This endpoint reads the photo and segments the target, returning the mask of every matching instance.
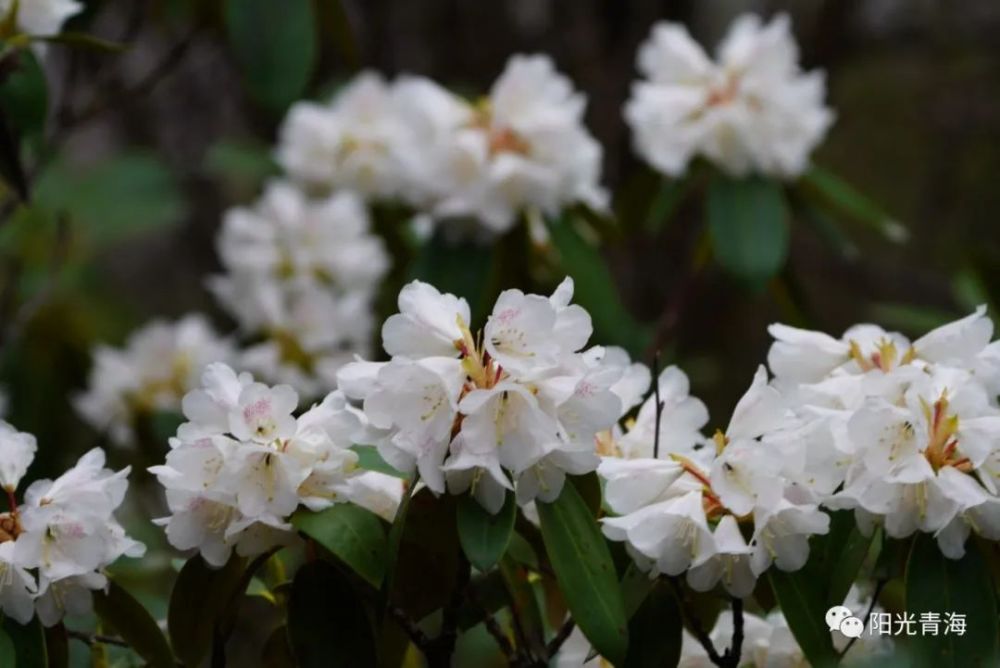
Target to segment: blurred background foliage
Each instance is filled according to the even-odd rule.
[[[213,241],[224,209],[251,201],[275,168],[269,153],[287,106],[301,97],[323,98],[361,68],[428,75],[459,91],[485,91],[512,52],[546,52],[588,97],[587,124],[605,148],[605,183],[616,196],[616,219],[591,220],[585,235],[568,220],[555,225],[552,238],[564,268],[573,268],[581,299],[598,305],[596,342],[621,344],[648,363],[657,350],[690,373],[693,393],[705,400],[713,415],[726,415],[768,350],[767,323],[780,320],[838,334],[852,323],[871,320],[911,335],[971,310],[977,303],[1000,304],[1000,238],[995,221],[1000,205],[1000,4],[986,0],[621,1],[581,0],[93,0],[65,29],[97,36],[125,49],[81,49],[49,44],[43,67],[29,52],[0,86],[0,104],[5,122],[3,220],[0,230],[0,379],[7,393],[6,419],[39,438],[40,454],[31,475],[51,476],[102,439],[77,418],[68,399],[83,388],[95,343],[120,344],[131,330],[152,318],[208,312],[224,332],[233,328],[204,289],[204,278],[219,269]],[[824,68],[837,121],[814,158],[879,204],[873,215],[864,201],[835,221],[800,204],[804,191],[792,193],[788,262],[772,279],[740,282],[719,266],[724,254],[708,246],[698,182],[667,189],[633,154],[620,110],[634,78],[635,51],[656,19],[682,20],[702,43],[714,45],[736,13],[789,11],[806,69]],[[490,248],[443,249],[437,239],[408,258],[399,279],[418,276],[488,305],[488,294],[469,295],[463,286],[482,286],[484,292],[554,277],[546,256],[524,255],[523,226]],[[883,210],[908,231],[906,242],[892,241],[869,223],[885,224]],[[111,453],[113,464],[135,463],[139,478],[150,453]],[[144,520],[129,528],[140,540],[161,541]],[[153,492],[135,512],[157,515],[159,501]],[[149,437],[161,441],[172,425],[152,425]],[[170,569],[170,564],[145,561],[142,568]],[[381,301],[382,317],[394,306],[392,297]],[[164,604],[151,595],[148,601],[159,614]]]

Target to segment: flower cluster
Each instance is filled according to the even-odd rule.
[[[934,330],[913,342],[873,325],[852,326],[839,340],[824,334],[774,324],[769,331],[775,339],[768,360],[798,425],[799,443],[790,450],[806,461],[800,486],[812,486],[830,509],[853,509],[863,531],[880,524],[891,538],[904,538],[918,531],[934,534],[944,555],[960,559],[971,530],[991,540],[1000,540],[1000,500],[997,495],[1000,466],[1000,343],[991,343],[993,325],[982,306],[972,315]]]
[[[91,591],[103,589],[108,582],[103,570],[121,556],[140,557],[146,552],[144,546],[128,537],[113,514],[122,502],[128,487],[128,468],[115,472],[106,468],[103,450],[94,449],[83,456],[74,467],[57,479],[35,481],[23,493],[24,504],[17,505],[15,491],[34,458],[37,448],[34,436],[17,431],[7,423],[0,421],[0,483],[8,499],[9,511],[0,515],[0,611],[24,625],[36,614],[45,626],[55,625],[67,614],[86,614],[91,608]]]
[[[240,365],[267,380],[289,384],[308,397],[320,397],[334,387],[334,373],[354,353],[367,353],[374,323],[371,307],[379,282],[389,267],[389,258],[381,239],[370,232],[369,214],[362,199],[347,191],[314,200],[289,181],[271,182],[254,208],[237,208],[227,212],[218,241],[219,251],[226,273],[211,280],[210,287],[246,335],[263,337],[241,353]]]
[[[234,352],[229,341],[218,336],[203,316],[189,315],[173,323],[155,321],[134,332],[121,350],[103,345],[96,349],[87,390],[73,399],[76,409],[84,419],[100,431],[107,432],[114,443],[124,445],[135,443],[136,422],[158,411],[179,412],[182,396],[196,386],[203,370],[209,363],[227,361],[233,357]]]
[[[363,73],[325,105],[305,101],[294,106],[283,126],[277,157],[291,178],[312,188],[351,188],[371,198],[403,201],[436,219],[477,219],[490,233],[508,230],[520,215],[552,214],[575,202],[603,208],[608,197],[599,186],[601,147],[581,123],[586,100],[545,56],[513,56],[485,99],[469,103],[426,78],[405,76],[390,84],[374,73]]]
[[[402,480],[373,472],[364,472],[356,467],[358,455],[350,448],[364,429],[364,418],[347,404],[342,394],[336,391],[298,417],[294,415],[299,403],[297,393],[288,385],[269,386],[255,382],[248,373],[238,374],[224,364],[211,364],[203,374],[202,387],[187,394],[182,403],[187,420],[171,440],[165,464],[150,468],[164,487],[171,515],[158,521],[165,528],[169,543],[180,550],[197,549],[209,564],[223,566],[234,549],[242,556],[253,556],[294,539],[288,517],[301,505],[316,511],[347,500],[384,515],[393,513],[402,493]]]
[[[635,84],[624,114],[633,131],[635,150],[658,171],[674,176],[684,173],[692,159],[700,155],[733,176],[757,173],[787,178],[798,176],[806,169],[810,152],[821,141],[833,119],[833,113],[824,106],[825,84],[822,72],[802,73],[798,65],[798,51],[785,16],[778,16],[764,26],[756,15],[744,15],[735,21],[712,60],[680,24],[662,23],[655,25],[649,39],[639,50],[638,67],[645,78]]]
[[[382,363],[359,361],[344,367],[338,375],[340,387],[349,398],[363,401],[363,411],[370,424],[369,440],[389,463],[401,471],[418,471],[421,479],[433,492],[470,493],[492,514],[501,508],[508,490],[515,490],[520,505],[538,498],[550,502],[560,494],[566,474],[581,474],[594,470],[599,462],[594,447],[596,433],[610,429],[629,406],[635,381],[626,356],[619,351],[595,347],[583,351],[592,331],[590,316],[581,307],[571,304],[573,282],[567,278],[551,297],[506,290],[499,297],[482,331],[474,336],[469,327],[470,315],[468,302],[415,280],[399,293],[399,313],[388,318],[382,330],[383,345],[392,360]]]
[[[658,379],[661,408],[659,436],[655,430],[656,394],[642,408],[634,425],[611,444],[612,456],[604,458],[597,472],[606,480],[605,496],[608,506],[619,516],[603,520],[604,535],[613,540],[623,541],[639,566],[653,574],[684,575],[691,587],[704,592],[720,583],[732,596],[745,597],[753,591],[757,578],[773,564],[783,570],[798,570],[808,559],[810,535],[827,533],[830,518],[818,508],[819,499],[784,474],[783,449],[795,447],[797,434],[788,420],[782,396],[768,383],[766,370],[759,369],[749,390],[738,403],[727,428],[707,441],[699,432],[709,418],[701,402],[688,396],[687,377],[674,366],[665,370]],[[753,528],[749,542],[741,528],[744,523]]]

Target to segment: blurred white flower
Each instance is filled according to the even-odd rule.
[[[24,432],[18,432],[12,425],[0,420],[0,487],[9,492],[14,492],[34,458],[37,448],[36,438],[32,435]]]
[[[17,6],[16,27],[28,35],[51,36],[59,33],[65,21],[78,13],[83,9],[83,5],[75,0],[20,0]],[[15,0],[0,0],[0,16],[6,17],[15,4]]]
[[[822,72],[803,73],[798,66],[798,52],[786,16],[780,15],[763,25],[757,16],[745,15],[737,19],[718,48],[714,62],[680,24],[657,23],[648,41],[639,49],[638,68],[645,78],[636,83],[623,113],[633,132],[635,150],[656,169],[673,177],[684,173],[692,159],[701,156],[735,177],[756,173],[792,179],[806,170],[812,149],[821,141],[834,117],[824,104],[825,84]]]
[[[203,370],[209,363],[229,361],[234,354],[230,341],[217,335],[203,316],[189,315],[173,323],[154,321],[134,332],[121,349],[101,345],[94,351],[94,365],[90,373],[87,391],[74,398],[74,405],[81,416],[97,429],[108,433],[116,445],[134,445],[136,418],[158,411],[179,411],[182,396],[195,386]]]

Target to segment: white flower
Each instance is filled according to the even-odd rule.
[[[709,420],[708,412],[702,401],[689,395],[689,381],[685,373],[674,365],[662,370],[658,380],[660,401],[663,405],[660,417],[659,444],[659,455],[664,457],[671,453],[689,454],[695,446],[703,441],[701,430]],[[624,458],[652,457],[656,438],[656,398],[654,393],[645,402],[627,433],[616,441],[617,449]]]
[[[673,176],[683,174],[692,158],[703,156],[735,177],[755,173],[794,178],[807,169],[810,151],[821,141],[834,116],[824,105],[825,84],[822,72],[802,73],[797,63],[798,53],[786,16],[778,16],[764,26],[756,16],[743,15],[734,22],[712,61],[681,25],[665,23],[655,25],[650,38],[639,50],[638,66],[645,79],[635,84],[624,114],[633,131],[635,150],[656,169]]]
[[[18,431],[12,426],[6,422],[0,420],[0,487],[9,492],[14,492],[33,460],[37,449],[36,439],[33,435]]]
[[[278,161],[291,178],[304,184],[329,190],[344,189],[356,191],[367,197],[390,198],[400,194],[406,178],[399,152],[408,145],[410,132],[394,103],[391,89],[381,76],[372,72],[363,72],[332,97],[328,103],[300,102],[293,106],[281,128],[279,144],[276,152]]]
[[[620,384],[634,370],[619,354],[606,362],[604,349],[579,352],[591,334],[590,316],[580,307],[570,304],[574,284],[567,278],[550,298],[509,289],[501,294],[481,334],[474,337],[468,325],[469,309],[466,301],[414,280],[399,293],[400,312],[390,317],[383,328],[383,347],[393,358],[382,365],[359,360],[342,368],[337,377],[347,397],[361,401],[368,424],[367,438],[390,464],[404,472],[418,471],[422,481],[434,492],[469,493],[491,512],[500,511],[507,491],[514,488],[519,504],[556,500],[567,476],[588,473],[597,467],[596,445],[599,434],[607,433],[623,412],[619,393],[635,392]]]
[[[689,585],[697,591],[710,591],[720,580],[728,593],[734,597],[743,598],[749,596],[753,591],[756,584],[757,575],[751,567],[751,548],[747,544],[741,533],[736,519],[731,514],[722,518],[716,526],[713,533],[716,551],[712,558],[700,565],[689,570],[686,578]]]
[[[426,145],[415,149],[417,155],[426,156],[423,168],[425,198],[433,202],[432,214],[439,218],[477,217],[489,232],[504,232],[514,224],[519,214],[536,212],[554,216],[562,207],[579,202],[598,208],[606,205],[607,195],[599,185],[601,147],[582,125],[585,97],[574,91],[571,82],[557,71],[548,56],[513,56],[485,99],[472,106],[431,90],[428,85],[401,84],[402,105],[409,109],[419,109],[418,118],[437,117],[438,123],[422,122],[419,127],[437,128],[420,134]]]
[[[0,542],[0,612],[21,624],[27,624],[31,619],[34,613],[34,598],[37,592],[37,585],[33,576],[15,560],[15,541]]]
[[[84,6],[75,0],[23,0],[18,3],[16,22],[17,28],[29,35],[51,36],[59,33],[64,22],[81,11]],[[14,0],[0,0],[0,16],[6,17],[14,5]]]
[[[173,323],[155,321],[134,332],[121,350],[101,345],[96,349],[87,391],[74,399],[74,405],[81,415],[97,429],[106,430],[117,445],[129,445],[135,442],[134,426],[137,418],[155,411],[178,411],[183,394],[195,387],[204,368],[211,362],[227,362],[234,354],[230,342],[215,333],[205,318],[199,315],[189,315]]]
[[[290,543],[295,537],[287,518],[301,506],[316,510],[357,497],[360,504],[382,513],[398,499],[381,481],[358,481],[357,454],[349,448],[366,432],[363,416],[348,405],[343,394],[335,391],[296,419],[298,396],[289,386],[270,387],[254,381],[249,374],[238,375],[225,365],[215,364],[206,369],[201,387],[184,397],[184,412],[190,421],[181,426],[163,465],[150,468],[165,489],[171,515],[156,522],[164,526],[169,543],[180,550],[197,549],[208,563],[221,567],[234,550],[242,556],[255,556],[275,546]]]

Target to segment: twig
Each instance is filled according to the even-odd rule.
[[[716,649],[711,639],[702,626],[700,620],[695,616],[691,614],[686,605],[682,589],[676,577],[669,577],[667,578],[674,590],[679,603],[682,609],[683,616],[687,621],[692,634],[705,650],[711,662],[717,666],[726,668],[726,665]]]
[[[551,660],[570,636],[576,625],[571,616],[564,623],[557,633],[546,646],[546,655]]]
[[[730,668],[738,668],[742,652],[742,647],[744,639],[744,627],[743,600],[737,597],[731,597],[731,604],[733,619],[733,633],[731,645],[724,653],[723,659]]]
[[[422,651],[431,642],[427,635],[420,629],[418,625],[409,618],[403,610],[395,606],[387,606],[387,613],[407,635],[413,643]]]
[[[887,581],[886,579],[880,579],[876,581],[871,601],[866,612],[863,620],[864,628],[868,629],[869,621],[880,594]],[[839,657],[844,657],[858,639],[858,637],[852,637],[841,653],[840,651]]]
[[[98,634],[92,634],[81,631],[66,629],[67,637],[78,640],[90,646],[98,644],[112,645],[122,647],[131,647],[128,643],[120,638]]]
[[[664,403],[661,399],[659,378],[660,374],[660,353],[658,350],[653,357],[653,377],[655,405],[655,426],[653,455],[655,460],[659,458],[660,428]]]
[[[493,614],[479,600],[474,587],[467,588],[467,596],[470,602],[484,613],[484,626],[497,643],[505,657],[510,665],[515,665],[518,661],[518,654],[507,635],[500,626]]]

